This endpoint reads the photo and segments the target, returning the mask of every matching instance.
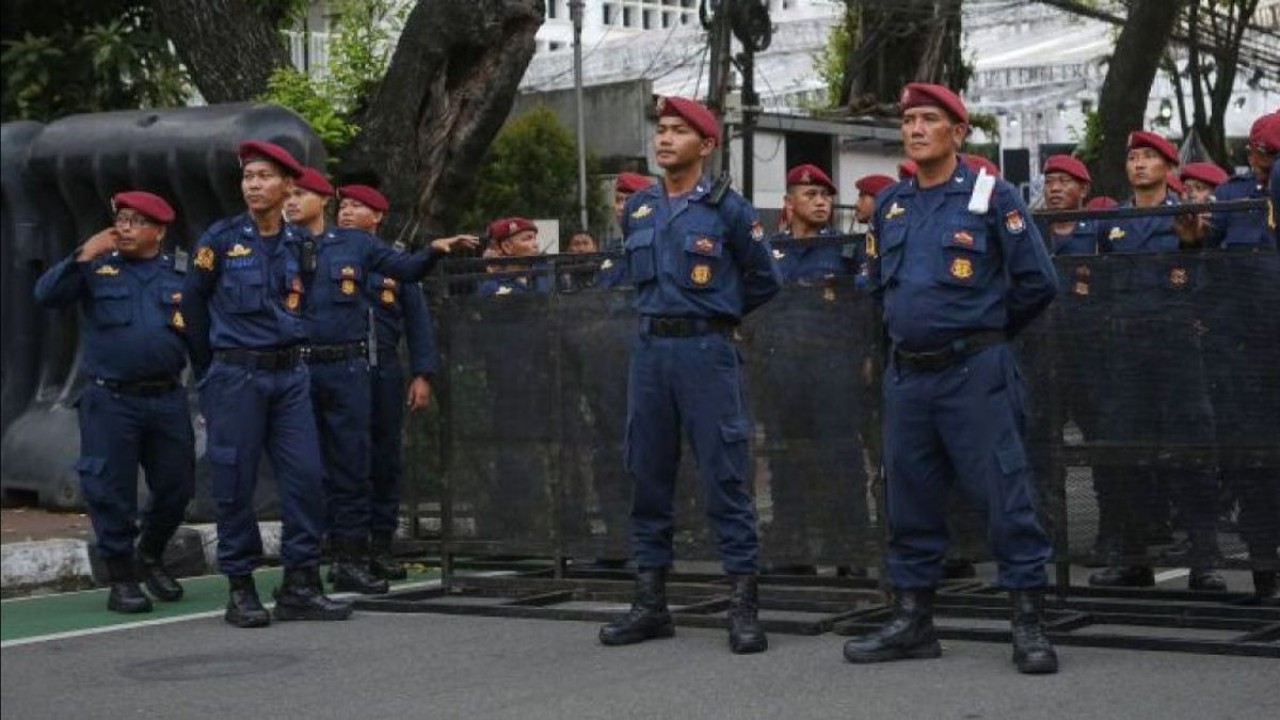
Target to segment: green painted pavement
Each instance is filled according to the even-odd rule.
[[[6,600],[0,603],[0,643],[58,633],[89,630],[139,622],[171,619],[223,610],[227,599],[227,584],[224,576],[215,575],[181,579],[185,598],[175,603],[154,601],[152,613],[122,614],[106,610],[107,588]],[[270,602],[271,591],[280,584],[282,571],[278,568],[265,568],[254,573],[259,592],[265,602]],[[439,579],[438,571],[412,572],[406,580],[395,582],[393,586]]]

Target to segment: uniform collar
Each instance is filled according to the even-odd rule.
[[[932,187],[928,190],[944,189],[945,194],[972,192],[973,184],[977,174],[957,155],[957,166],[951,177],[942,185]],[[897,183],[897,196],[911,196],[920,190],[917,178],[913,176],[904,182]]]

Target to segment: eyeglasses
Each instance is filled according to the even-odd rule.
[[[138,227],[142,227],[154,225],[155,223],[149,219],[139,215],[117,215],[114,220],[114,225],[119,228]]]

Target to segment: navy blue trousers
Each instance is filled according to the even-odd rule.
[[[311,400],[309,372],[305,366],[273,371],[258,370],[215,361],[200,385],[202,410],[207,424],[208,442],[206,454],[212,469],[212,494],[217,506],[218,556],[219,570],[226,575],[245,575],[261,564],[263,548],[253,504],[259,464],[264,448],[272,462],[282,511],[281,558],[286,569],[316,566],[320,559],[320,539],[324,531],[325,507],[321,458]]]
[[[141,519],[141,547],[149,555],[158,556],[183,520],[185,509],[194,491],[194,438],[185,387],[155,396],[122,395],[92,384],[82,394],[78,408],[82,454],[76,465],[101,558],[132,557]],[[151,495],[149,507],[138,512],[138,469],[141,465]]]
[[[1034,489],[1024,447],[1025,410],[1022,383],[1010,348],[1002,344],[979,352],[941,371],[929,372],[890,367],[884,379],[885,416],[884,433],[888,518],[890,526],[888,568],[891,585],[903,589],[935,588],[941,577],[941,563],[949,543],[946,515],[948,495],[957,482],[986,512],[988,542],[999,565],[999,585],[1009,589],[1039,588],[1048,584],[1044,565],[1052,556],[1051,544],[1036,515]]]
[[[631,519],[633,556],[639,568],[665,568],[673,563],[674,486],[680,459],[682,434],[688,438],[695,457],[701,489],[701,499],[718,538],[718,546],[725,571],[732,574],[752,574],[758,571],[759,542],[749,479],[749,440],[751,432],[742,385],[740,356],[732,340],[719,334],[685,338],[663,338],[641,334],[634,345],[629,371],[625,464],[635,484]]]
[[[403,427],[405,412],[406,382],[402,368],[397,364],[383,364],[372,370],[372,436],[370,530],[376,533],[393,533],[398,529],[403,469]]]
[[[370,395],[370,375],[367,362],[363,358],[356,360],[310,364],[311,396],[324,464],[325,491],[328,514],[327,530],[331,538],[346,539],[368,538],[370,518],[370,446],[372,405]]]

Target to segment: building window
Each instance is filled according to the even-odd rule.
[[[634,27],[634,15],[633,8],[625,5],[622,9],[622,26],[627,28]]]
[[[556,19],[557,15],[557,0],[547,0],[546,11],[546,15],[547,19]]]
[[[653,28],[653,11],[645,9],[642,13],[642,25],[643,29],[648,30]]]
[[[613,5],[603,5],[603,16],[602,21],[605,26],[612,26],[616,24],[616,9]]]
[[[564,48],[566,44],[563,42],[555,41],[550,41],[548,46],[549,51],[554,52],[560,50]]]

